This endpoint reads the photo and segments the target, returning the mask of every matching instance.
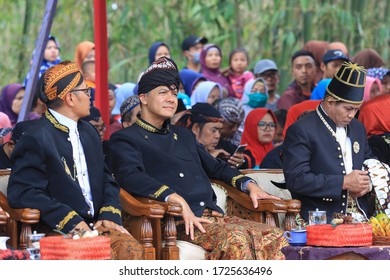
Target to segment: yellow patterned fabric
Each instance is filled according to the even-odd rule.
[[[49,101],[56,99],[57,97],[63,100],[68,93],[79,84],[80,80],[83,79],[80,71],[76,63],[68,61],[57,64],[51,67],[45,72],[44,77],[44,92],[47,97]],[[60,81],[67,77],[68,77],[67,81],[62,83]]]
[[[178,239],[187,241],[200,246],[207,251],[206,258],[210,260],[281,260],[285,259],[281,249],[289,244],[283,235],[284,230],[272,226],[251,221],[232,216],[233,217],[211,217],[206,215],[202,216],[214,222],[211,224],[202,224],[207,233],[202,233],[196,229],[194,241],[185,234],[185,229],[183,223],[177,227]]]

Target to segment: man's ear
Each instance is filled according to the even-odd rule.
[[[191,131],[198,137],[200,133],[200,127],[198,123],[196,123],[192,126]]]
[[[325,72],[326,68],[326,66],[322,61],[320,67],[322,72]]]
[[[143,105],[147,105],[147,94],[140,94],[139,97],[140,101],[142,104]]]
[[[75,94],[71,93],[67,93],[69,94],[66,94],[64,101],[66,103],[70,106],[73,107],[75,103],[75,98],[76,98]]]

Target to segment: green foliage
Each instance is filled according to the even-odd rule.
[[[387,62],[389,55],[390,1],[346,0],[287,0],[236,0],[232,1],[224,0],[132,0],[107,0],[107,10],[109,45],[109,81],[113,83],[135,82],[140,72],[148,66],[148,49],[153,42],[161,40],[167,43],[171,48],[172,56],[180,67],[186,65],[181,50],[181,43],[184,37],[192,33],[209,38],[211,42],[218,44],[223,49],[223,67],[227,66],[229,52],[240,45],[248,50],[251,56],[250,69],[260,58],[273,58],[281,69],[282,91],[290,80],[290,57],[294,51],[300,49],[307,40],[343,41],[348,46],[351,55],[364,48],[371,47],[377,50]],[[29,69],[29,64],[34,47],[43,19],[46,1],[18,0],[0,0],[1,30],[0,69],[3,77],[2,85],[17,81],[21,82]],[[75,47],[80,42],[86,40],[93,41],[94,36],[93,23],[93,0],[59,0],[52,27],[51,34],[57,37],[61,45],[61,58],[73,60]],[[113,4],[117,4],[117,9],[113,9]]]

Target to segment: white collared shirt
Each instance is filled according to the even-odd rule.
[[[340,145],[342,151],[342,155],[344,163],[344,166],[346,174],[352,173],[353,169],[352,152],[352,148],[351,141],[349,137],[347,137],[346,129],[342,127],[336,127],[336,138]],[[325,111],[322,106],[322,104],[320,104],[320,106],[323,112],[328,116],[328,115]]]
[[[351,141],[349,137],[347,137],[346,129],[342,127],[336,127],[336,134],[337,140],[339,143],[341,147],[345,170],[347,175],[353,171],[352,153],[352,150]]]
[[[94,216],[94,209],[92,200],[92,196],[87,165],[85,155],[82,144],[80,140],[79,135],[77,128],[77,122],[49,108],[50,113],[54,116],[59,123],[69,128],[69,137],[72,147],[73,155],[73,159],[76,166],[77,178],[80,187],[86,202],[90,208],[91,215]]]

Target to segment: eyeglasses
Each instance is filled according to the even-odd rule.
[[[86,88],[80,89],[74,89],[70,91],[70,93],[73,92],[81,91],[85,93],[88,97],[91,97],[92,92],[92,88],[90,87]]]
[[[266,123],[268,122],[260,121],[258,124],[259,127],[264,130],[268,127],[271,130],[275,130],[276,126],[276,123],[272,122]]]

